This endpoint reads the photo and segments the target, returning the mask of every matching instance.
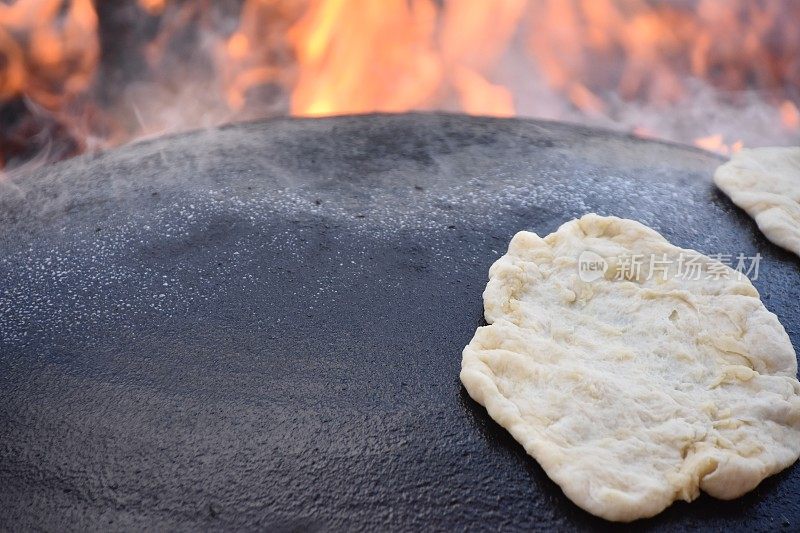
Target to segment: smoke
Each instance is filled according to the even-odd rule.
[[[385,0],[377,10],[371,0],[340,3],[323,0],[149,0],[90,3],[86,0],[62,0],[62,10],[49,12],[50,21],[32,7],[43,3],[37,0],[16,0],[10,8],[0,8],[0,52],[15,59],[0,67],[7,76],[11,64],[26,71],[27,85],[15,89],[0,79],[0,162],[7,170],[31,167],[142,138],[266,117],[312,113],[325,101],[324,113],[418,110],[533,117],[582,123],[729,152],[741,146],[799,144],[800,34],[793,23],[800,17],[800,5],[774,0],[761,2],[702,0],[681,2],[544,0],[535,2],[504,0],[492,3],[470,0]],[[50,46],[61,46],[64,64],[43,63],[35,44],[51,37]],[[83,49],[71,31],[52,32],[52,28],[91,28],[94,21],[99,54],[90,38]]]

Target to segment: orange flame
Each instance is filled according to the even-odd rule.
[[[800,111],[794,103],[786,99],[780,106],[780,112],[782,125],[787,129],[792,130],[796,130],[800,129]]]
[[[399,111],[433,108],[445,92],[456,92],[462,110],[468,113],[507,116],[514,115],[513,97],[508,89],[490,80],[485,73],[505,50],[523,12],[524,1],[515,0],[492,3],[472,0],[445,4],[439,28],[436,5],[429,0],[390,0],[380,3],[369,0],[323,0],[314,4],[288,34],[298,57],[299,78],[292,92],[292,112],[299,115],[323,115],[377,111]],[[478,43],[469,37],[477,33],[488,38]]]
[[[438,59],[429,46],[435,29],[436,13],[434,6],[426,0],[386,0],[379,2],[368,0],[324,0],[313,5],[289,33],[289,38],[296,51],[299,68],[297,83],[292,93],[292,113],[300,115],[324,115],[373,111],[400,111],[424,107],[441,82],[442,75]],[[376,50],[381,50],[380,62],[376,60]]]
[[[724,155],[736,153],[742,150],[744,146],[742,140],[738,140],[730,144],[726,144],[722,134],[714,134],[712,135],[698,138],[694,140],[695,146]]]
[[[88,88],[92,82],[99,55],[99,43],[97,37],[97,18],[91,0],[70,0],[62,16],[61,11],[63,2],[59,0],[20,0],[10,5],[0,5],[0,47],[6,59],[0,79],[0,99],[7,99],[23,93],[38,103],[52,111],[58,111],[72,98]]]
[[[647,137],[668,137],[722,153],[733,153],[745,143],[762,142],[749,130],[742,140],[717,125],[724,117],[686,116],[692,126],[666,127],[667,119],[691,103],[696,79],[730,102],[729,110],[745,103],[744,94],[757,93],[766,123],[780,123],[782,127],[759,130],[773,140],[795,140],[800,129],[800,113],[793,87],[800,85],[800,64],[794,56],[800,44],[796,21],[800,15],[800,5],[773,0],[699,0],[692,4],[647,0],[326,0],[244,0],[235,21],[227,17],[218,3],[138,0],[140,11],[160,27],[155,36],[145,37],[128,53],[151,68],[139,85],[145,87],[144,107],[130,100],[126,91],[101,78],[99,23],[93,0],[15,0],[0,6],[0,106],[22,98],[29,108],[66,127],[85,149],[93,137],[108,145],[150,133],[189,128],[224,121],[286,113],[313,116],[381,111],[442,110],[494,116],[544,116],[625,128]],[[662,116],[662,120],[639,120],[636,109]],[[171,112],[186,106],[209,112],[182,112],[173,120]],[[0,131],[0,158],[6,152],[4,132]],[[122,125],[131,113],[138,119],[134,126]],[[194,35],[190,46],[180,46],[186,35]],[[147,99],[148,91],[169,97]],[[96,99],[100,93],[118,98]]]
[[[146,12],[151,15],[157,15],[161,14],[164,10],[166,6],[166,0],[139,0],[139,4],[142,8]]]

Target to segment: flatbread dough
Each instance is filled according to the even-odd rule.
[[[720,499],[733,499],[754,488],[762,479],[791,465],[800,456],[800,384],[796,378],[797,361],[790,339],[775,315],[765,308],[750,280],[721,263],[691,250],[676,248],[655,231],[635,221],[590,214],[562,225],[558,231],[544,238],[523,230],[512,239],[507,253],[492,266],[484,298],[486,327],[480,327],[464,350],[460,378],[470,395],[532,455],[572,501],[592,514],[614,521],[628,521],[657,514],[676,500],[695,500],[701,489]],[[579,258],[589,256],[606,264],[595,277],[579,275]],[[680,272],[688,263],[701,265],[700,278]],[[642,255],[638,270],[629,267]]]
[[[716,185],[752,217],[769,240],[782,247],[800,255],[800,147],[777,147],[743,150],[717,169],[714,178]]]

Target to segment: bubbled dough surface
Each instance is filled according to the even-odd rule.
[[[490,326],[480,327],[463,353],[461,379],[469,394],[531,454],[572,501],[591,513],[610,520],[627,521],[656,514],[676,500],[692,501],[703,490],[716,498],[733,499],[754,488],[762,479],[791,465],[800,455],[800,383],[796,380],[797,362],[791,342],[777,317],[766,309],[750,281],[722,264],[693,251],[678,249],[653,230],[632,220],[588,215],[567,223],[545,239],[524,230],[512,239],[507,253],[490,268],[490,280],[484,293],[485,317]],[[655,254],[676,264],[651,276],[646,263],[637,276],[627,271],[627,279],[617,279],[624,256]],[[607,259],[609,266],[603,278],[586,283],[578,275],[578,256],[588,249]],[[680,254],[702,264],[703,280],[677,274]]]

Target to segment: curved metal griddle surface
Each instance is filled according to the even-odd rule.
[[[201,528],[442,529],[534,529],[611,527],[574,506],[531,458],[467,396],[458,379],[462,349],[482,320],[482,295],[489,267],[519,229],[547,234],[567,220],[592,211],[636,219],[663,233],[671,242],[707,253],[763,254],[758,286],[767,307],[781,318],[795,346],[800,349],[800,261],[765,241],[752,222],[715,189],[709,179],[720,160],[701,151],[556,123],[433,115],[401,115],[267,121],[160,139],[47,168],[35,175],[0,182],[0,527],[12,529],[193,529]],[[704,496],[692,504],[679,503],[640,525],[659,530],[707,528],[747,531],[800,528],[800,469],[792,467],[737,501],[723,502]]]

